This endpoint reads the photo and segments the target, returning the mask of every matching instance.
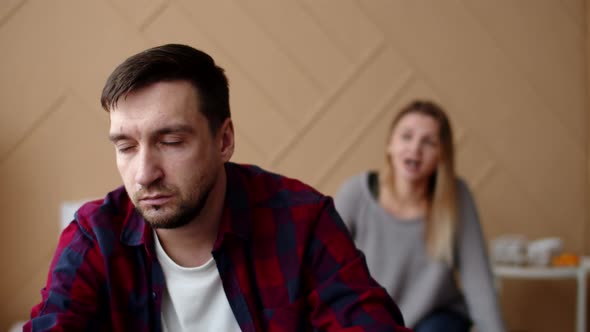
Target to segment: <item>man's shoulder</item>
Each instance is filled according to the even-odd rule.
[[[234,180],[238,177],[249,197],[251,202],[257,205],[261,204],[266,205],[289,206],[301,204],[309,204],[318,203],[327,197],[311,186],[300,180],[293,178],[271,171],[266,170],[258,166],[249,164],[240,164],[230,163],[228,168]]]

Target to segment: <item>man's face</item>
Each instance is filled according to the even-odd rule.
[[[212,135],[205,117],[199,110],[199,97],[196,89],[188,81],[173,81],[171,82],[159,82],[130,93],[118,101],[117,106],[110,111],[110,139],[115,144],[117,166],[127,191],[134,205],[147,222],[155,228],[176,228],[184,225],[195,219],[206,204],[210,194],[218,181],[224,162],[230,158],[222,152],[224,125],[216,135]],[[233,129],[228,118],[229,126],[232,131],[232,148],[233,146]]]

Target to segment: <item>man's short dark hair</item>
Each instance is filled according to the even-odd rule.
[[[183,80],[191,82],[198,92],[200,103],[200,110],[207,119],[212,133],[216,132],[226,118],[230,117],[229,94],[228,81],[222,68],[216,65],[212,57],[201,51],[185,45],[177,44],[168,44],[145,50],[128,58],[115,69],[108,78],[102,91],[101,100],[102,107],[108,112],[114,108],[119,100],[126,97],[129,93],[157,82]]]

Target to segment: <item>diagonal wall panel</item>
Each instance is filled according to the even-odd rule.
[[[190,1],[184,1],[183,6],[208,34],[215,37],[218,43],[230,53],[238,55],[236,59],[252,79],[265,89],[271,97],[275,99],[282,112],[286,112],[293,123],[299,123],[302,117],[319,96],[318,88],[306,72],[302,71],[280,47],[274,44],[271,38],[254,22],[252,17],[246,14],[240,7],[235,5],[232,0],[222,0],[208,3],[206,7]]]
[[[0,3],[0,28],[16,14],[24,4],[25,4],[26,0],[5,0]]]
[[[74,90],[90,105],[98,105],[100,98],[100,94],[105,81],[112,70],[122,59],[149,46],[142,34],[133,29],[133,24],[127,20],[125,16],[108,3],[102,1],[80,2],[68,0],[61,0],[58,12],[54,13],[56,21],[52,24],[58,28],[57,32],[59,47],[51,47],[59,50],[59,56],[60,82]],[[109,18],[108,25],[104,21],[105,16]]]
[[[537,1],[533,7],[523,1],[513,1],[491,2],[484,0],[480,1],[463,1],[464,5],[473,13],[474,17],[488,33],[502,53],[515,65],[516,74],[523,75],[542,107],[541,112],[548,112],[554,121],[562,123],[571,136],[581,145],[585,143],[586,121],[586,112],[584,108],[584,100],[575,97],[584,94],[584,85],[585,73],[581,71],[578,64],[582,62],[585,55],[583,44],[583,27],[569,20],[568,11],[557,1]],[[561,61],[563,53],[567,53],[573,61]],[[566,117],[562,116],[562,109],[572,109]],[[567,82],[578,82],[573,87]],[[560,22],[554,25],[550,22]]]
[[[239,2],[258,23],[281,49],[290,56],[300,69],[315,82],[322,92],[328,91],[335,81],[340,81],[347,69],[352,63],[348,61],[346,54],[338,49],[333,40],[314,19],[312,15],[299,3],[287,0],[278,1],[272,0],[265,1]]]
[[[569,16],[571,21],[575,22],[582,30],[586,30],[587,21],[586,10],[587,2],[584,0],[562,0],[558,1],[561,5],[564,11],[566,11]]]
[[[106,0],[111,3],[117,12],[119,12],[122,17],[131,21],[133,26],[141,31],[146,26],[150,24],[151,22],[168,4],[168,0]]]
[[[0,100],[2,100],[2,111],[0,115],[0,160],[22,139],[28,130],[58,96],[63,94],[64,88],[60,79],[60,52],[53,45],[55,36],[60,34],[54,17],[58,10],[50,3],[29,1],[17,10],[0,30],[0,42],[3,46],[0,64],[0,77],[2,77],[3,87],[0,91]],[[55,15],[41,15],[40,13],[52,13]]]
[[[346,0],[338,1],[337,5],[329,1],[323,1],[305,0],[300,3],[316,21],[326,32],[347,56],[354,62],[360,61],[367,56],[368,52],[374,44],[380,42],[382,33],[371,20],[366,17],[359,9],[354,0]]]

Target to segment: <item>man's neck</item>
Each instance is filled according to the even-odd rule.
[[[155,229],[160,243],[168,256],[177,264],[184,267],[194,267],[204,265],[211,257],[211,252],[214,244],[217,238],[219,225],[223,211],[226,187],[226,177],[225,170],[221,169],[218,180],[210,194],[200,214],[193,220],[186,225],[175,229]]]

